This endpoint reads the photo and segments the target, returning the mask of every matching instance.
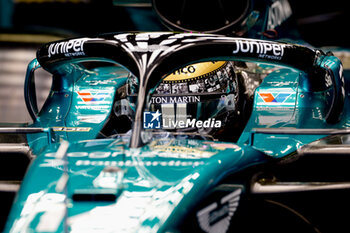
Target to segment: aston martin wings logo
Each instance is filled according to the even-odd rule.
[[[204,232],[211,233],[225,233],[229,229],[230,221],[236,210],[238,206],[240,198],[241,190],[242,189],[238,189],[223,197],[219,202],[215,202],[208,206],[202,209],[197,213],[197,217],[199,225]]]

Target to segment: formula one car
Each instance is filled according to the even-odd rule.
[[[342,213],[349,208],[350,175],[347,171],[349,159],[349,80],[344,79],[341,61],[330,53],[294,44],[207,34],[155,32],[108,34],[57,41],[43,45],[28,67],[25,89],[26,105],[35,123],[24,127],[0,127],[3,137],[9,139],[25,133],[25,142],[3,145],[2,153],[29,154],[32,159],[14,202],[5,227],[5,232],[249,232],[257,231],[280,232],[338,232],[346,230],[347,217]],[[53,82],[49,97],[39,112],[35,97],[35,70],[41,67],[52,74]]]

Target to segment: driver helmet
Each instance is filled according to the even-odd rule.
[[[192,64],[182,67],[167,75],[160,81],[156,87],[151,90],[148,101],[148,107],[144,111],[144,129],[161,130],[169,131],[175,133],[191,133],[214,138],[218,140],[225,130],[231,129],[230,122],[234,120],[236,115],[239,115],[239,90],[238,79],[234,70],[234,63],[230,61],[209,61]],[[138,87],[138,83],[136,77],[130,77],[128,81],[128,95],[130,103],[134,103]]]

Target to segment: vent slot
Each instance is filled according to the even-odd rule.
[[[72,196],[73,201],[88,202],[115,202],[117,198],[117,196],[116,194],[106,193],[77,193]]]

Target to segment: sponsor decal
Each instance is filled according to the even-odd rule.
[[[101,90],[82,90],[80,91],[76,91],[77,94],[79,98],[77,100],[77,104],[74,108],[79,109],[85,110],[83,109],[92,110],[105,110],[111,108],[112,104],[112,92],[109,90],[99,91]],[[80,99],[81,101],[78,100]]]
[[[100,152],[102,153],[94,152],[89,154],[85,152],[74,152],[66,154],[69,157],[77,158],[75,161],[75,166],[104,166],[102,167],[110,166],[127,167],[142,166],[146,166],[150,167],[159,166],[163,167],[167,166],[174,167],[179,167],[190,166],[194,167],[203,165],[205,161],[197,161],[195,160],[206,158],[211,156],[206,154],[205,157],[197,155],[188,156],[187,154],[178,155],[166,153],[165,152],[160,154],[152,153],[145,153],[144,157],[144,153],[137,155],[146,158],[152,158],[152,160],[146,160],[138,161],[128,160],[124,161],[108,160],[109,157],[111,159],[117,157],[116,155],[121,155],[120,153],[116,153]],[[64,166],[64,161],[61,159],[55,159],[46,159],[38,166],[43,167],[57,167]],[[161,161],[153,160],[157,157],[164,158],[172,159],[171,160]],[[51,154],[46,154],[46,157],[51,157],[55,156]],[[189,159],[186,161],[176,159],[178,159]],[[131,157],[128,154],[127,157]]]
[[[89,39],[85,38],[81,38],[79,39],[72,39],[68,41],[53,43],[49,46],[48,51],[48,57],[50,57],[54,55],[63,54],[66,56],[74,56],[85,55],[83,48],[84,43]]]
[[[171,74],[167,76],[164,80],[166,82],[176,82],[194,79],[197,79],[205,77],[211,75],[209,74],[213,74],[224,67],[227,63],[226,61],[219,61],[217,62],[204,62],[193,64],[180,68],[176,70]]]
[[[166,146],[153,146],[152,149],[154,151],[145,151],[137,155],[137,156],[145,158],[158,158],[156,157],[165,158],[175,158],[188,159],[192,159],[196,160],[202,158],[208,158],[212,156],[217,153],[206,151],[202,151],[198,149],[194,148],[179,146],[171,146],[167,149]],[[86,152],[71,152],[67,153],[67,157],[71,158],[84,159],[91,159],[95,160],[108,159],[113,159],[121,157],[119,156],[126,157],[132,157],[132,155],[126,151],[123,152],[121,148],[121,151],[109,152],[102,151]],[[51,158],[55,158],[57,152],[53,152],[49,153],[45,153],[45,157]],[[56,159],[48,160],[49,161],[53,161]],[[61,161],[60,164],[64,164]]]
[[[110,93],[111,92],[96,91],[98,92],[88,91],[77,91],[77,93],[80,98],[84,103],[101,102],[105,100],[107,96],[108,98]]]
[[[157,153],[162,152],[166,152],[164,155],[169,158],[177,158],[194,159],[205,158],[209,158],[216,154],[216,153],[211,152],[207,151],[203,151],[196,148],[187,147],[183,146],[177,146],[161,145],[157,145],[152,147]],[[165,157],[162,154],[161,157]]]
[[[266,92],[258,92],[258,94],[263,101],[264,102],[259,102],[259,104],[278,104],[289,105],[293,105],[295,104],[295,100],[291,97],[294,96],[295,98],[295,93],[285,92],[274,93]]]
[[[271,7],[269,9],[268,19],[267,28],[268,30],[273,29],[281,24],[292,15],[292,10],[288,0],[276,0],[276,1],[272,3]]]
[[[120,151],[112,152],[94,151],[96,152],[89,152],[91,153],[85,152],[71,152],[67,153],[67,157],[76,158],[82,158],[86,157],[90,159],[97,159],[114,158],[124,154]],[[45,154],[45,157],[54,157],[56,156],[56,152],[51,152],[53,153],[49,153]]]
[[[150,102],[152,104],[157,104],[174,103],[199,103],[201,100],[200,96],[152,96]]]
[[[228,230],[230,223],[232,217],[236,211],[240,198],[241,190],[240,188],[236,190],[225,196],[218,201],[213,203],[197,212],[197,217],[199,225],[204,232],[211,233],[224,233]]]
[[[186,74],[191,73],[191,74],[196,72],[196,67],[193,65],[188,65],[190,66],[183,67],[173,72],[173,75],[178,74]]]
[[[89,127],[52,127],[53,131],[60,132],[88,132],[92,129]]]
[[[84,152],[71,152],[67,153],[67,157],[74,160],[76,165],[83,166],[95,165],[102,166],[134,166],[138,165],[153,166],[199,166],[205,163],[199,160],[210,158],[216,154],[216,152],[205,151],[195,148],[172,146],[168,148],[164,146],[152,146],[150,151],[144,151],[136,155],[146,159],[141,161],[125,160],[123,159],[133,157],[133,154],[128,151],[123,150],[111,152],[102,151]],[[44,161],[40,165],[40,167],[59,167],[64,165],[64,160],[56,158],[56,152],[49,153],[46,153]],[[170,159],[165,161],[163,160],[158,161],[159,158],[163,158]]]
[[[271,93],[259,93],[260,97],[264,100],[264,102],[270,103],[274,102],[275,103],[282,103],[292,94],[290,93],[278,93],[274,95]]]
[[[277,60],[281,60],[284,54],[284,49],[287,45],[260,41],[242,40],[237,40],[235,41],[236,45],[236,49],[233,52],[233,54],[241,53],[245,53],[258,54],[259,59],[260,58],[264,58]]]
[[[90,106],[76,106],[76,109],[81,109],[96,110],[105,110],[110,108],[110,106],[106,105],[98,106],[100,105],[92,105]]]
[[[176,119],[172,117],[168,117],[162,118],[162,114],[161,114],[158,109],[156,112],[144,112],[144,129],[164,129],[185,128],[221,128],[222,124],[223,123],[219,120],[215,120],[215,118],[209,118],[206,120],[198,120],[194,118],[190,119],[191,118],[178,117],[181,119]]]
[[[205,163],[202,161],[181,161],[177,160],[163,161],[133,161],[129,160],[125,161],[105,161],[97,160],[99,161],[83,160],[77,160],[75,163],[76,166],[105,166],[103,167],[110,166],[128,167],[143,166],[152,167],[156,166],[160,166],[165,167],[165,166],[176,167],[182,167],[187,166],[194,167],[203,165]],[[49,161],[46,161],[48,166]]]

